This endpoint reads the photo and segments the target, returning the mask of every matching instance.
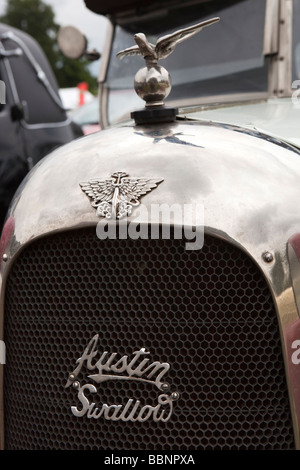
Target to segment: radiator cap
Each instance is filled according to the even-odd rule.
[[[131,117],[135,120],[136,124],[142,124],[160,122],[170,122],[175,120],[178,113],[178,109],[165,107],[164,101],[170,93],[172,86],[170,74],[166,69],[158,64],[158,60],[168,57],[174,50],[177,44],[201,31],[204,27],[209,26],[219,21],[221,19],[217,17],[178,31],[162,37],[158,39],[156,45],[151,44],[147,39],[144,33],[139,33],[134,35],[136,45],[121,51],[116,56],[121,59],[126,56],[138,55],[142,55],[145,60],[146,66],[138,71],[134,80],[134,87],[138,96],[146,102],[144,109],[135,111],[131,113]]]

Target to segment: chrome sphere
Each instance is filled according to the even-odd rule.
[[[135,90],[139,97],[146,101],[146,107],[157,106],[165,105],[164,104],[163,100],[168,96],[171,90],[171,80],[170,76],[168,72],[165,68],[160,66],[156,64],[148,64],[147,66],[139,70],[135,76],[134,85]]]

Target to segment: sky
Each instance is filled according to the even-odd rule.
[[[88,41],[88,47],[92,49],[94,48],[101,52],[105,38],[107,21],[105,18],[88,10],[83,0],[44,0],[44,3],[51,5],[55,14],[55,20],[60,26],[71,25],[75,26],[78,28],[84,33]],[[8,0],[0,0],[0,15],[4,13],[6,5]],[[92,71],[94,75],[97,75],[99,66],[99,60],[92,66]]]

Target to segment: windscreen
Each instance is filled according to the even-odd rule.
[[[203,97],[241,93],[262,92],[267,90],[268,82],[267,66],[263,53],[263,43],[266,0],[245,0],[241,1],[208,1],[192,7],[183,6],[158,12],[158,14],[142,20],[135,19],[116,27],[107,79],[107,83],[109,87],[108,112],[110,123],[118,121],[130,111],[144,106],[133,90],[133,83],[136,72],[145,65],[142,56],[130,56],[118,61],[116,53],[135,44],[133,34],[141,32],[146,34],[148,41],[155,44],[158,38],[165,35],[216,16],[220,16],[220,22],[203,29],[200,33],[179,44],[171,55],[159,63],[170,72],[173,87],[167,101],[187,100],[189,104],[194,101],[198,105]]]

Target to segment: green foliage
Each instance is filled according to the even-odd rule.
[[[22,30],[33,37],[39,44],[46,55],[55,74],[60,87],[74,87],[79,83],[84,81],[88,83],[90,91],[96,93],[97,91],[97,82],[96,78],[92,76],[88,68],[89,62],[83,59],[77,60],[72,60],[65,57],[59,49],[57,42],[57,34],[60,26],[55,22],[55,16],[52,7],[46,4],[41,0],[8,0],[5,14],[0,19],[1,22]]]

